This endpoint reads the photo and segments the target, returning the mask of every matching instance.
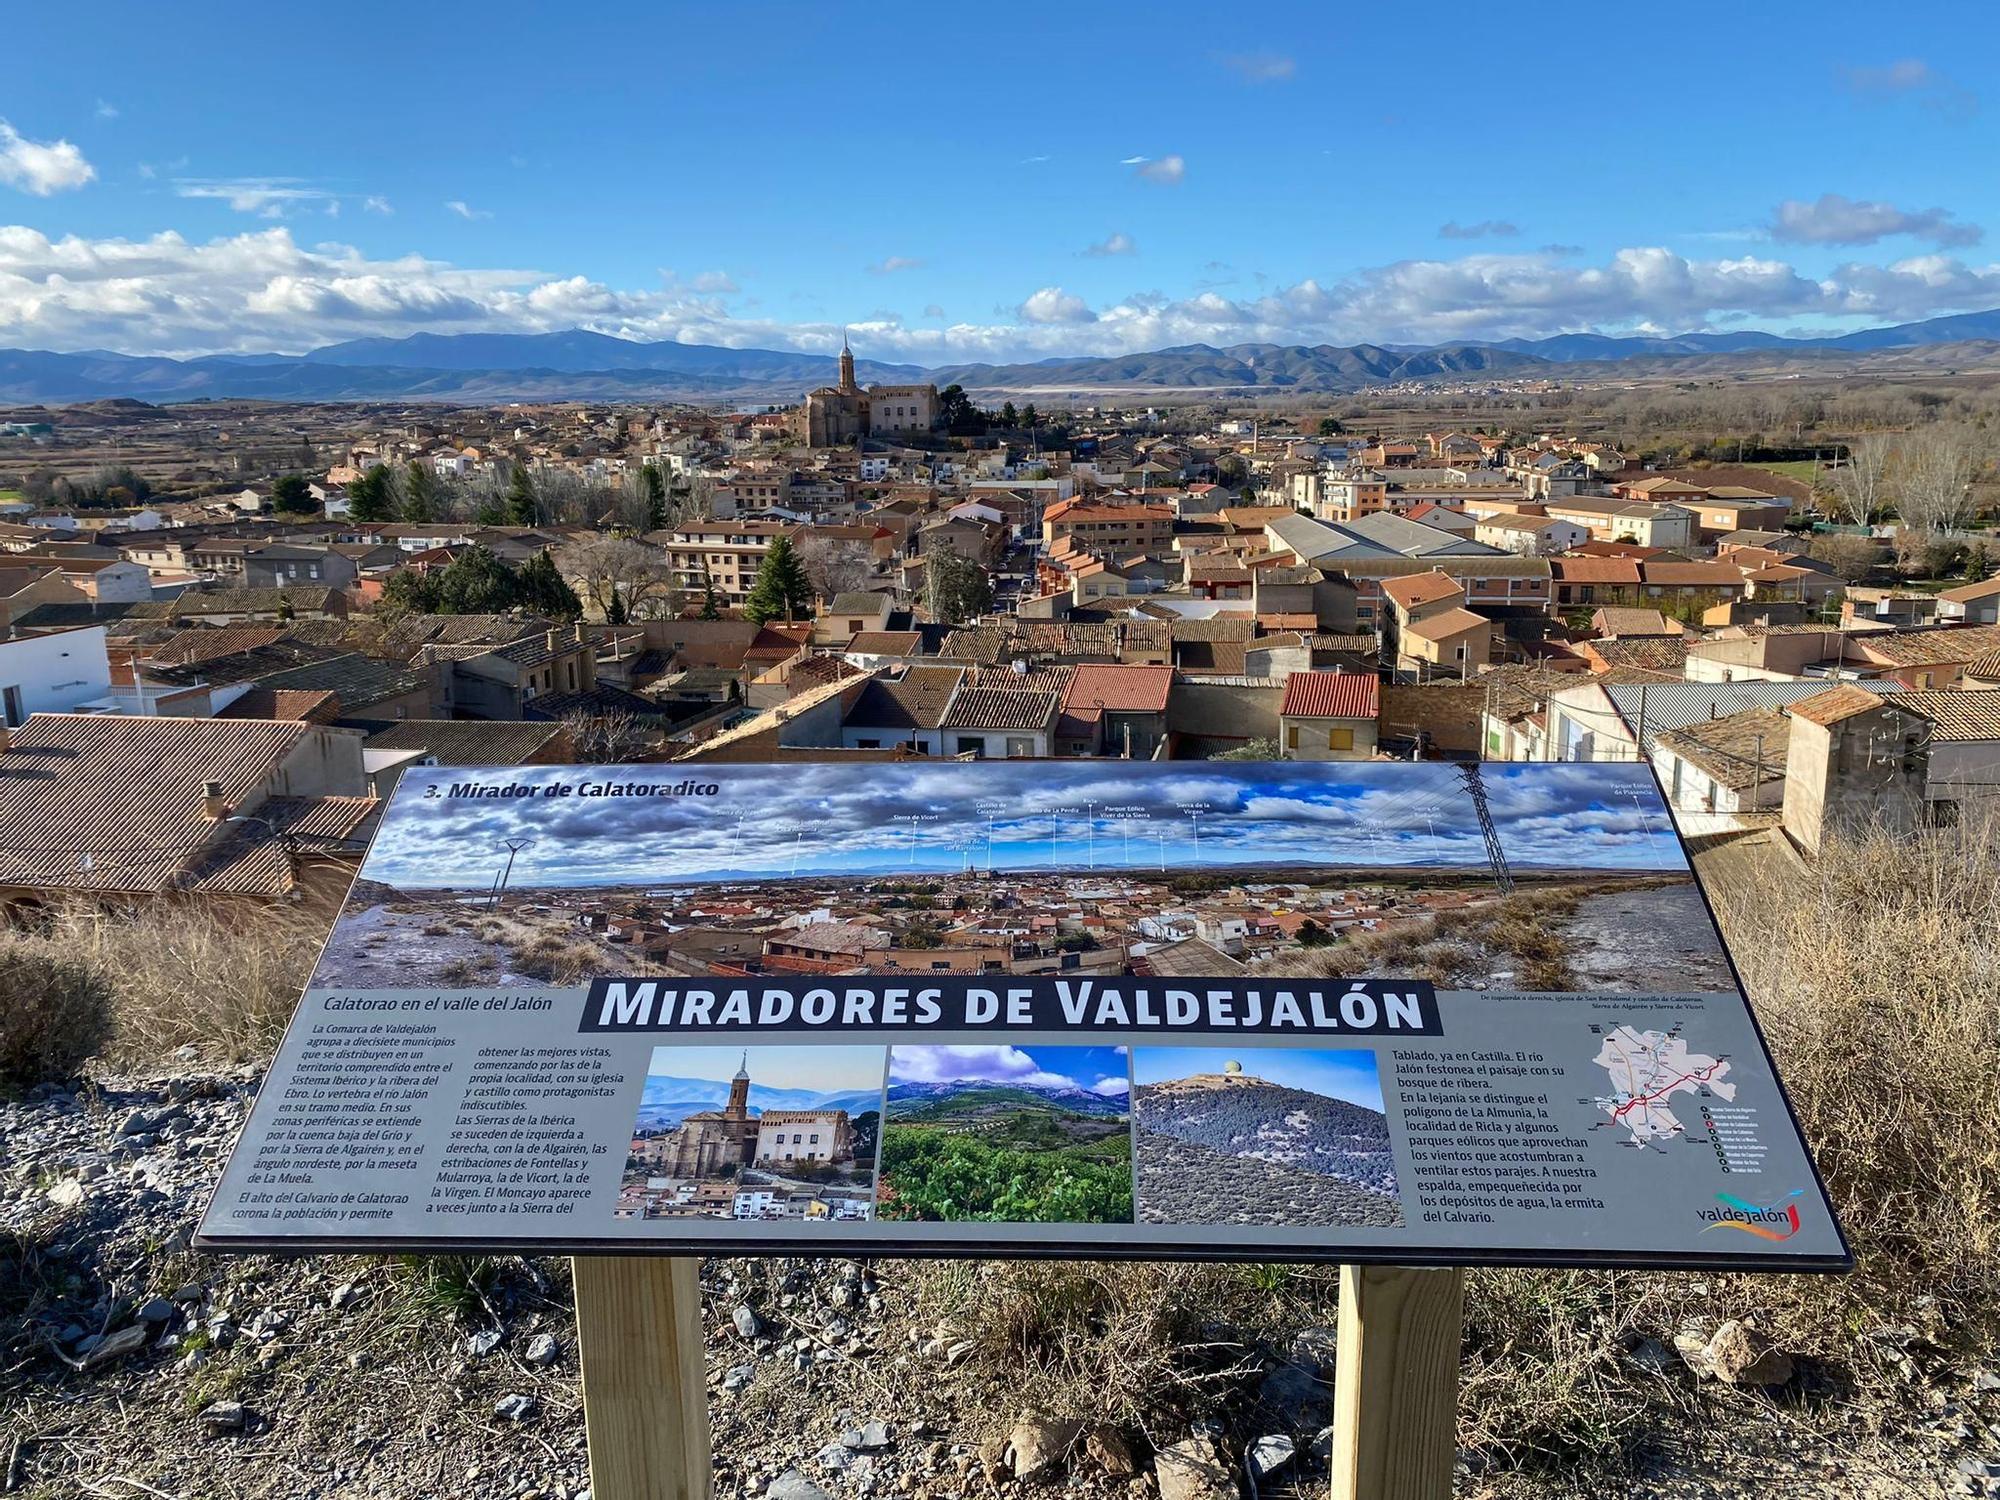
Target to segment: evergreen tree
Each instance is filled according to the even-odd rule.
[[[405,481],[401,515],[404,522],[414,524],[428,524],[436,519],[438,504],[438,488],[434,470],[419,459],[412,459],[409,464]]]
[[[774,538],[764,556],[744,609],[745,617],[757,625],[778,617],[788,620],[812,616],[813,587],[788,537],[780,535]]]
[[[473,519],[479,526],[499,526],[507,523],[507,511],[504,503],[499,497],[488,494],[475,509]]]
[[[721,618],[720,602],[712,577],[704,571],[703,596],[699,617],[704,620],[716,620]]]
[[[542,551],[531,558],[515,575],[516,602],[531,612],[558,619],[577,619],[583,613],[579,597],[557,567],[550,552]]]
[[[1011,400],[1004,402],[999,414],[999,420],[1002,426],[1009,428],[1015,427],[1019,420],[1017,410]]]
[[[1022,409],[1019,416],[1020,425],[1031,430],[1038,426],[1038,416],[1036,408],[1033,403],[1028,403]]]
[[[614,587],[610,594],[604,610],[606,624],[623,625],[629,622],[629,613],[623,595]]]
[[[389,470],[379,463],[372,466],[356,481],[349,486],[349,516],[353,521],[371,523],[390,520],[394,497]]]
[[[536,492],[525,465],[515,464],[513,468],[506,496],[505,509],[507,524],[526,527],[538,524],[539,514]]]
[[[436,612],[451,614],[501,613],[518,603],[519,588],[517,576],[487,548],[475,545],[467,548],[436,574]]]
[[[380,608],[390,612],[436,613],[439,609],[439,589],[436,576],[410,567],[398,567],[391,571],[383,585]]]
[[[276,511],[285,514],[308,514],[318,509],[317,502],[312,498],[307,482],[303,476],[296,474],[286,474],[274,481],[272,488],[273,504]]]
[[[667,521],[666,490],[664,478],[657,465],[649,461],[641,469],[642,494],[644,509],[644,531],[656,531],[665,528]]]
[[[937,549],[926,558],[926,604],[934,621],[954,625],[989,610],[992,605],[991,585],[984,568],[950,549]]]

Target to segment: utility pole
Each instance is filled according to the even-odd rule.
[[[1464,780],[1478,820],[1496,885],[1503,895],[1511,895],[1516,887],[1488,805],[1481,766],[1478,762],[1460,763],[1458,770]]]
[[[497,909],[503,897],[508,884],[515,859],[518,853],[531,846],[534,840],[524,838],[510,838],[502,841],[502,846],[508,851],[508,858],[495,888],[491,902],[492,908]]]

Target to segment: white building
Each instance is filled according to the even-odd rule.
[[[91,626],[0,642],[0,720],[8,728],[19,727],[31,713],[75,711],[112,693],[104,626]]]

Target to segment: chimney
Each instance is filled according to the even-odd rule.
[[[546,632],[545,637],[546,648],[552,653],[558,649],[559,641],[559,630],[550,627]]]
[[[223,795],[223,784],[215,779],[203,782],[201,816],[206,821],[220,823],[228,817],[230,808]]]
[[[574,637],[576,642],[580,644],[586,641],[585,625],[580,618],[574,624]]]

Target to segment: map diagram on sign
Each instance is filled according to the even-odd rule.
[[[1665,1031],[1641,1031],[1627,1025],[1610,1030],[1593,1061],[1607,1073],[1612,1091],[1592,1102],[1608,1116],[1608,1124],[1629,1131],[1628,1146],[1658,1148],[1687,1130],[1673,1110],[1672,1101],[1678,1095],[1699,1096],[1704,1090],[1726,1101],[1734,1100],[1735,1084],[1724,1081],[1731,1068],[1728,1060],[1691,1051],[1676,1029]]]

